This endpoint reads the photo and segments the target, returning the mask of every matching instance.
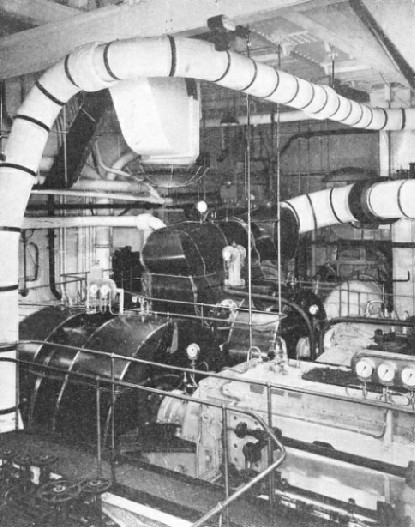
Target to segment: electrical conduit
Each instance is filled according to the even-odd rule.
[[[169,38],[131,39],[105,44],[93,44],[80,48],[50,69],[37,81],[16,116],[5,150],[6,161],[0,164],[0,282],[0,352],[14,356],[18,334],[18,241],[25,210],[50,130],[59,112],[69,99],[79,91],[96,91],[109,88],[120,80],[142,77],[185,77],[205,80],[303,111],[315,119],[330,119],[350,126],[378,130],[415,129],[415,109],[377,109],[339,96],[329,86],[319,86],[230,51],[219,52],[209,43],[191,39]],[[354,220],[348,204],[348,198],[351,188],[345,191],[316,193],[313,197],[287,202],[299,216],[299,230],[303,232],[313,226]],[[365,193],[373,213],[382,217],[400,212],[399,217],[415,217],[415,208],[409,206],[414,195],[415,181],[385,183],[389,195],[388,206],[384,203],[384,193],[379,187]],[[15,401],[15,367],[11,364],[2,366],[0,373],[0,409],[12,406]],[[0,432],[14,426],[10,413],[0,421]],[[301,219],[310,208],[305,200],[313,202],[312,221]],[[314,218],[318,210],[318,220]]]

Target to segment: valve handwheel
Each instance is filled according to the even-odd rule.
[[[39,484],[42,485],[50,481],[50,472],[52,465],[58,460],[58,456],[54,454],[43,454],[38,456],[34,460],[34,464],[39,467],[40,471],[39,478]]]
[[[15,457],[15,452],[12,450],[9,449],[5,450],[0,453],[0,458],[5,461],[10,461],[11,459]]]
[[[109,479],[103,478],[92,478],[85,481],[82,485],[82,491],[87,494],[96,495],[100,495],[109,490],[111,483]]]
[[[65,479],[61,479],[44,484],[40,489],[37,494],[40,499],[45,502],[51,504],[61,504],[72,500],[78,497],[81,492],[81,487],[79,483],[75,483]]]
[[[52,465],[57,461],[58,457],[57,455],[53,454],[44,454],[39,456],[34,459],[34,465],[38,466],[39,467],[47,467]]]
[[[13,462],[21,467],[29,467],[32,463],[30,456],[26,454],[21,454],[23,455],[17,455],[17,456],[13,458]]]
[[[5,478],[7,479],[11,474],[12,466],[12,461],[15,456],[15,452],[12,450],[8,449],[3,451],[0,454],[0,459],[2,460],[2,464],[0,468],[0,475]]]

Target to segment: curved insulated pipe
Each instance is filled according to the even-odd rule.
[[[6,161],[0,164],[0,295],[0,349],[14,357],[17,337],[18,238],[31,188],[35,179],[49,131],[62,107],[77,91],[98,91],[112,86],[120,80],[141,77],[186,77],[211,81],[223,86],[301,110],[316,119],[330,119],[350,126],[379,130],[415,129],[415,109],[376,109],[340,96],[328,86],[319,86],[230,51],[217,52],[213,45],[196,39],[169,38],[131,39],[104,44],[93,44],[80,48],[50,69],[37,81],[16,116],[5,150]],[[350,186],[347,191],[335,189],[332,194],[322,193],[295,199],[312,201],[313,208],[291,199],[286,205],[299,215],[299,230],[303,232],[312,226],[321,226],[330,221],[351,221],[354,217],[348,205]],[[401,209],[400,217],[415,217],[415,209],[409,207],[410,195],[414,193],[415,181],[387,183],[389,191],[384,192],[375,185],[370,193],[370,206],[375,214],[393,214]],[[13,406],[15,388],[14,383],[14,365],[0,369],[0,397],[2,409]],[[385,193],[392,203],[385,206]],[[7,423],[0,426],[6,428],[15,424]]]
[[[331,225],[360,221],[364,223],[391,223],[397,219],[408,218],[415,218],[414,196],[415,180],[398,180],[374,183],[360,182],[342,187],[335,187],[310,194],[301,195],[292,199],[282,202],[281,206],[287,216],[291,215],[298,229],[298,234],[310,231]]]

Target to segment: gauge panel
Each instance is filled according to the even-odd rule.
[[[415,358],[411,358],[407,356],[389,352],[381,351],[364,350],[355,354],[351,361],[352,370],[361,382],[367,382],[381,385],[407,389],[408,390],[415,390]]]

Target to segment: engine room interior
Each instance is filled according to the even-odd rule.
[[[0,1],[4,29],[0,39],[0,388],[0,525],[7,527],[121,527],[284,526],[415,527],[415,130],[413,37],[414,5],[410,0],[265,0],[255,3],[220,0],[216,2],[113,0]]]

